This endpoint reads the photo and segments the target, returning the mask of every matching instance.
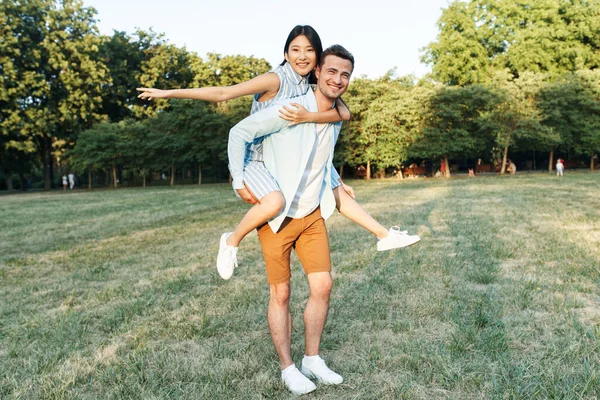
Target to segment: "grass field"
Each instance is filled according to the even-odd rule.
[[[546,174],[396,181],[351,182],[361,203],[384,225],[398,225],[422,236],[422,242],[408,249],[378,253],[371,235],[338,214],[328,221],[335,283],[321,354],[332,368],[342,374],[346,381],[338,387],[319,386],[309,399],[594,399],[600,395],[600,173],[568,173],[562,180]],[[222,281],[216,273],[215,260],[220,233],[234,226],[246,209],[227,184],[0,196],[0,399],[188,399],[289,398],[288,393],[279,380],[278,363],[265,321],[268,292],[260,248],[254,232],[242,244],[238,257],[240,265],[231,281]],[[292,282],[293,354],[297,363],[303,354],[301,313],[307,297],[307,282],[295,257]]]

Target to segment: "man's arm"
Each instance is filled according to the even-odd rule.
[[[244,189],[243,177],[244,159],[247,145],[251,143],[256,139],[274,133],[278,132],[288,125],[288,121],[284,120],[279,117],[279,107],[282,103],[275,103],[274,105],[249,116],[241,121],[230,130],[228,145],[229,168],[232,178],[233,189]]]

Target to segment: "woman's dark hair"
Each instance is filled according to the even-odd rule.
[[[317,63],[316,65],[319,65],[322,51],[323,51],[322,44],[319,36],[317,32],[311,26],[307,25],[296,25],[289,34],[284,47],[284,56],[288,51],[288,49],[292,41],[298,36],[303,35],[308,39],[312,46],[315,52],[317,57],[316,59]],[[280,65],[284,65],[287,61],[286,62],[285,57],[283,61]]]

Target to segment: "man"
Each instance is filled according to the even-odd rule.
[[[72,191],[75,185],[75,176],[72,171],[70,171],[68,176],[69,186]]]
[[[243,192],[243,163],[246,146],[258,137],[265,136],[263,153],[265,166],[278,182],[285,200],[284,211],[258,230],[270,286],[270,298],[268,308],[268,322],[272,339],[279,357],[283,383],[295,394],[304,394],[315,390],[316,386],[307,376],[325,384],[340,384],[344,378],[332,371],[318,355],[322,331],[325,326],[333,281],[330,272],[330,258],[327,232],[324,222],[333,212],[335,205],[332,189],[340,185],[339,177],[332,163],[334,147],[342,124],[315,124],[309,123],[288,127],[289,122],[279,118],[279,106],[272,106],[243,120],[231,130],[228,150],[234,189]],[[347,89],[354,65],[353,56],[341,46],[334,45],[324,51],[315,73],[318,81],[315,91],[309,91],[306,95],[276,103],[280,105],[300,104],[310,111],[326,111],[334,106],[336,101]],[[291,359],[291,315],[289,311],[290,285],[290,255],[294,247],[308,277],[310,292],[304,315],[306,349],[300,372]]]

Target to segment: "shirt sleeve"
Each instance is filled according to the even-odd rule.
[[[340,182],[340,177],[336,169],[333,164],[333,160],[332,159],[330,164],[331,174],[331,185],[332,189],[334,189],[342,184]],[[341,122],[336,122],[338,123],[334,123],[334,147],[337,142],[341,128],[342,124]]]
[[[256,139],[274,133],[278,132],[289,124],[289,122],[279,117],[280,102],[276,102],[271,106],[253,114],[241,121],[230,130],[228,145],[228,150],[229,168],[232,178],[232,183],[233,189],[241,189],[245,187],[243,181],[244,160],[247,146]]]

